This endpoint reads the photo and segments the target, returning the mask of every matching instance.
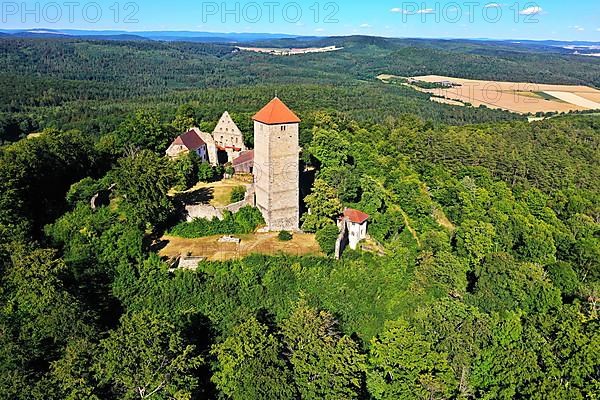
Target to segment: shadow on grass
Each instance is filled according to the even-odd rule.
[[[168,240],[160,239],[156,239],[150,246],[150,251],[158,254],[162,250],[167,247],[167,245],[171,242]]]
[[[192,205],[209,204],[214,198],[214,188],[202,188],[192,192],[181,193],[176,196],[176,200],[186,205]]]

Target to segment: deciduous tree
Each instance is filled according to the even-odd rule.
[[[310,232],[314,232],[329,224],[333,223],[334,219],[342,213],[343,209],[342,203],[337,196],[335,189],[330,186],[323,180],[317,179],[314,184],[311,194],[305,198],[305,202],[311,213],[304,216],[303,229]]]
[[[358,346],[350,337],[342,335],[338,330],[336,321],[330,313],[323,311],[318,311],[300,303],[289,318],[282,323],[282,331],[284,342],[289,353],[289,359],[293,369],[293,376],[301,397],[305,399],[325,399],[330,400],[359,398],[363,386],[365,357],[361,353]]]
[[[159,225],[165,222],[173,209],[171,201],[167,195],[174,182],[172,171],[166,159],[146,150],[141,150],[119,160],[118,166],[114,176],[118,192],[122,195],[127,206],[127,213],[133,221],[143,224]]]
[[[123,315],[119,328],[110,333],[108,337],[101,341],[94,369],[102,384],[110,384],[125,399],[144,399],[161,398],[190,399],[198,385],[198,379],[193,372],[203,364],[203,358],[198,355],[194,346],[186,343],[176,326],[167,318],[152,314],[146,310],[138,313]]]
[[[369,365],[367,375],[367,384],[369,391],[375,399],[403,400],[422,399],[445,399],[455,388],[455,382],[451,370],[448,365],[445,353],[439,353],[432,349],[431,343],[409,326],[405,320],[398,320],[387,323],[383,333],[372,340],[369,356]]]
[[[293,399],[297,396],[291,372],[284,358],[282,346],[278,337],[269,332],[268,328],[252,317],[247,321],[235,327],[225,341],[213,347],[212,354],[216,356],[218,364],[217,369],[212,378],[213,381],[222,392],[230,398],[235,400],[256,399]]]

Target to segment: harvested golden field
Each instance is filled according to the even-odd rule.
[[[566,112],[580,110],[600,109],[600,90],[585,86],[540,84],[520,82],[506,82],[465,79],[434,75],[412,77],[412,79],[423,82],[436,83],[440,82],[451,83],[453,87],[433,89],[419,89],[425,92],[470,104],[476,107],[484,105],[490,108],[501,109],[524,114],[542,112]]]
[[[589,100],[594,101],[592,102],[600,103],[600,91],[596,90],[598,91],[590,92],[583,92],[577,93],[577,95]]]
[[[544,93],[548,95],[568,103],[583,107],[589,109],[600,109],[600,104],[588,99],[583,97],[577,93],[570,92],[556,91],[545,91]]]
[[[165,236],[161,238],[162,245],[166,245],[159,253],[161,257],[174,258],[184,254],[199,257],[203,257],[208,261],[224,261],[244,258],[252,254],[260,254],[271,255],[284,254],[297,256],[312,255],[322,255],[319,245],[315,239],[315,235],[295,233],[292,240],[288,242],[279,241],[277,233],[258,233],[245,235],[233,235],[241,240],[240,244],[217,242],[223,235],[191,239],[169,236]]]

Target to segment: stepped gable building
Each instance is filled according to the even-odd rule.
[[[242,132],[232,119],[229,113],[225,111],[212,133],[203,132],[198,128],[194,128],[177,138],[171,145],[167,151],[167,155],[172,158],[175,158],[190,151],[195,151],[195,149],[189,149],[188,146],[181,142],[182,136],[187,141],[192,140],[196,140],[195,136],[205,143],[206,147],[204,160],[208,161],[212,166],[232,162],[242,154],[247,151]]]
[[[254,123],[254,166],[253,170],[255,185],[256,205],[261,212],[270,231],[298,231],[300,223],[300,210],[299,199],[300,195],[299,166],[299,126],[300,120],[279,98],[275,97],[253,117]]]
[[[227,152],[228,162],[231,162],[240,155],[240,153],[247,150],[244,141],[243,135],[241,131],[232,119],[229,113],[226,110],[221,117],[217,125],[213,131],[213,137],[218,150]]]

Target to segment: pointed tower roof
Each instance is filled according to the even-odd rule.
[[[253,120],[269,125],[298,123],[301,121],[297,115],[293,112],[277,97],[275,97],[253,117]]]

